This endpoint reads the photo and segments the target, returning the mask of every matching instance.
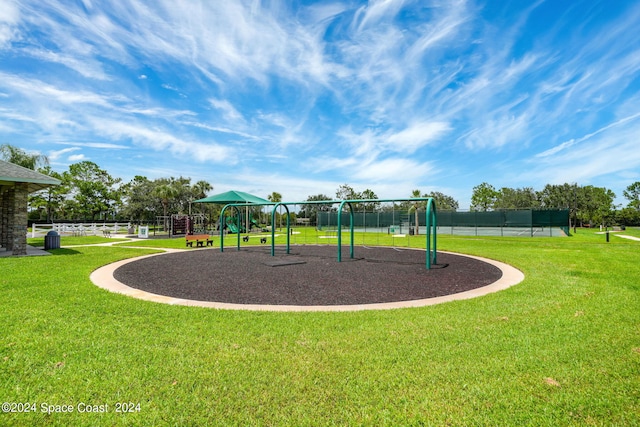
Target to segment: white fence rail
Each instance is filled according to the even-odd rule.
[[[134,234],[135,228],[129,223],[121,223],[116,222],[112,223],[73,223],[33,224],[31,234],[32,238],[41,236],[52,230],[57,232],[62,235],[72,235],[76,236],[95,235]]]

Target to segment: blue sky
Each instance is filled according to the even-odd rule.
[[[184,1],[166,0],[104,1],[0,0],[0,141],[49,156],[53,169],[63,172],[72,163],[88,159],[126,182],[138,174],[152,178],[183,176],[212,183],[215,193],[233,189],[247,191],[263,197],[277,190],[288,202],[323,193],[333,198],[339,185],[347,183],[359,192],[370,188],[381,198],[408,197],[413,189],[444,192],[458,200],[461,208],[468,209],[473,187],[485,181],[497,187],[542,189],[545,184],[574,183],[610,187],[624,205],[623,189],[640,178],[640,3],[636,1],[466,1],[462,0],[302,1]]]

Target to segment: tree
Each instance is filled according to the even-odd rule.
[[[66,198],[69,191],[68,186],[64,185],[64,180],[62,175],[52,170],[48,165],[43,168],[39,168],[38,172],[60,180],[63,184],[56,186],[50,186],[45,189],[29,195],[29,205],[37,209],[41,209],[46,211],[46,219],[47,223],[51,223],[54,217],[54,213],[58,213]]]
[[[378,197],[373,190],[367,189],[360,193],[356,191],[348,184],[344,184],[339,186],[336,192],[336,200],[360,200],[365,199],[369,200],[378,199]],[[351,205],[354,210],[377,211],[380,206],[380,202],[364,202],[362,203],[352,203]]]
[[[317,216],[318,212],[330,212],[333,207],[329,204],[308,203],[310,204],[303,204],[301,208],[303,215],[309,219],[311,223],[317,224]],[[306,201],[313,202],[317,202],[333,200],[325,194],[316,194],[318,195],[308,196]]]
[[[361,204],[363,209],[364,210],[370,212],[374,212],[378,210],[381,202],[367,202]],[[378,196],[370,189],[366,189],[361,193],[359,198],[372,200],[374,199],[378,199]]]
[[[143,176],[135,176],[133,180],[122,186],[123,196],[126,202],[121,215],[128,219],[136,221],[153,221],[156,216],[162,215],[167,217],[173,214],[191,212],[191,203],[195,200],[203,198],[214,188],[211,184],[202,180],[191,186],[191,178],[179,177],[161,178],[151,181]],[[217,207],[203,204],[200,209],[212,213]]]
[[[581,187],[581,191],[578,196],[578,207],[579,205],[578,215],[582,220],[591,224],[599,223],[606,227],[613,222],[614,212],[614,207],[613,202],[615,198],[615,193],[608,189],[602,187],[587,186]]]
[[[496,199],[494,203],[494,209],[529,209],[539,207],[540,205],[538,194],[533,188],[529,187],[512,189],[514,188],[503,187],[500,191],[497,192]]]
[[[278,203],[282,201],[282,196],[280,193],[276,192],[273,192],[266,198],[270,201],[274,203]]]
[[[282,201],[282,196],[280,193],[276,192],[272,192],[272,193],[268,195],[267,199],[272,202],[274,203],[278,203]],[[279,214],[275,213],[279,218],[279,225],[281,229],[282,227],[282,214],[277,215]]]
[[[637,181],[627,187],[623,192],[624,197],[629,201],[628,207],[636,208],[635,209],[640,211],[640,181]]]
[[[336,191],[336,199],[339,200],[348,200],[357,199],[361,198],[359,194],[350,186],[347,184],[342,184],[344,185],[340,185]]]
[[[640,210],[632,207],[626,207],[616,212],[615,218],[617,223],[623,226],[636,226],[640,225]]]
[[[415,216],[415,235],[419,235],[419,209],[425,207],[426,205],[424,201],[413,201],[410,206],[409,211],[413,211]],[[427,197],[424,195],[422,195],[420,189],[414,189],[411,194],[410,198],[416,198]]]
[[[171,179],[163,179],[161,183],[154,188],[153,193],[156,197],[160,199],[163,209],[163,215],[165,218],[165,229],[169,230],[168,229],[168,211],[169,205],[180,193],[180,188],[176,184],[175,180]]]
[[[561,185],[555,185],[547,184],[542,191],[538,192],[539,201],[541,207],[549,209],[569,209],[570,213],[570,222],[569,226],[575,229],[577,222],[578,200],[579,196],[582,192],[581,188],[576,183],[570,184],[566,183]]]
[[[577,206],[577,196],[578,188],[577,184],[570,184],[566,183],[561,185],[557,185],[547,184],[539,194],[540,203],[542,207],[550,209],[562,209],[569,208],[573,206]]]
[[[121,214],[124,218],[135,221],[146,222],[153,221],[156,210],[156,203],[159,207],[159,202],[157,202],[157,197],[154,192],[155,187],[154,183],[143,176],[135,176],[130,182],[122,186],[122,193],[125,202]]]
[[[169,182],[177,191],[173,198],[173,205],[175,209],[172,213],[183,214],[190,212],[190,206],[194,199],[194,193],[193,188],[191,185],[191,178],[187,178],[180,176],[179,178],[169,177]]]
[[[99,168],[98,164],[88,161],[85,161],[70,165],[69,170],[63,174],[63,183],[69,186],[70,194],[74,200],[67,199],[67,204],[76,215],[85,219],[88,218],[94,220],[101,215],[114,215],[121,202],[121,196],[116,186],[122,180],[119,178],[114,178],[104,170]]]
[[[0,145],[0,156],[3,160],[35,171],[39,166],[48,166],[49,162],[47,156],[40,154],[30,154],[18,147],[7,144]]]
[[[203,180],[198,180],[191,188],[191,196],[193,200],[196,200],[204,198],[214,189],[213,185],[208,182]],[[208,213],[211,219],[212,214],[218,209],[220,209],[220,206],[208,203],[197,203],[200,207],[199,209],[201,213]]]
[[[205,198],[208,194],[208,193],[212,191],[214,187],[209,182],[202,180],[198,180],[192,187],[192,195],[195,200]]]
[[[425,195],[425,197],[429,197],[433,198],[435,203],[438,210],[458,210],[459,206],[458,202],[452,197],[444,194],[440,192],[432,192]]]
[[[485,182],[479,185],[474,187],[471,200],[471,210],[487,211],[492,209],[497,198],[499,193],[495,189],[493,186]]]

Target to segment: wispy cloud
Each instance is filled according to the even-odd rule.
[[[64,66],[77,72],[84,77],[99,80],[111,80],[111,78],[103,69],[102,65],[96,60],[86,56],[82,59],[76,56],[40,49],[29,49],[25,51],[34,58],[54,64],[59,64]]]
[[[244,120],[242,115],[228,100],[210,99],[209,101],[212,106],[216,109],[221,111],[225,120],[231,122],[243,122]]]
[[[640,152],[637,148],[637,142],[640,138],[640,113],[634,117],[629,117],[597,131],[561,148],[553,153],[532,159],[528,171],[523,172],[523,179],[547,180],[551,183],[578,182],[584,184],[595,184],[600,177],[620,174],[624,175],[625,171],[636,170],[636,176],[640,162]],[[572,145],[572,149],[567,149]]]
[[[414,181],[418,181],[432,173],[434,168],[430,162],[417,162],[409,159],[401,158],[389,158],[365,164],[360,167],[355,169],[353,175],[359,182],[375,184],[382,182]]]
[[[47,157],[48,157],[50,161],[54,162],[56,161],[64,155],[71,153],[80,149],[79,147],[75,147],[71,148],[67,148],[60,150],[53,150],[48,153]]]
[[[640,76],[640,5],[633,3],[609,5],[590,2],[479,3],[473,0],[390,0],[313,2],[193,1],[179,7],[173,1],[61,2],[54,0],[0,1],[0,98],[0,137],[41,145],[64,144],[58,159],[71,154],[96,159],[107,151],[119,158],[116,166],[124,168],[133,157],[159,163],[142,169],[156,173],[182,170],[163,158],[187,161],[193,174],[213,174],[207,163],[216,162],[216,179],[239,180],[238,175],[257,176],[274,185],[333,185],[355,180],[366,188],[375,183],[389,192],[421,187],[446,188],[459,194],[481,182],[528,175],[531,187],[569,174],[585,181],[604,176],[596,160],[620,158],[608,174],[628,175],[640,165],[625,138],[633,138],[640,113],[637,87]],[[579,149],[598,154],[598,159],[578,156],[584,167],[566,166]]]
[[[105,96],[93,92],[84,90],[74,91],[62,89],[41,80],[24,78],[4,73],[0,73],[0,79],[2,79],[4,87],[18,93],[25,98],[34,100],[43,99],[49,100],[64,105],[92,104],[103,107],[109,107],[113,101],[121,101],[126,100],[126,96],[118,95]]]
[[[577,139],[572,139],[564,142],[556,146],[537,154],[536,157],[540,158],[547,157],[555,155],[560,152],[568,149],[584,141],[586,141],[598,135],[611,129],[625,124],[630,121],[640,118],[640,111],[639,113],[626,117],[615,122],[607,125],[589,134]]]
[[[87,160],[87,157],[83,154],[77,154],[75,155],[71,155],[68,157],[68,161],[72,163],[79,162]]]
[[[19,9],[16,3],[11,0],[0,0],[0,23],[0,49],[6,47],[9,43],[15,37],[18,32],[16,28],[15,28],[19,21],[20,17]]]
[[[131,148],[127,145],[119,144],[107,143],[85,142],[56,142],[56,144],[61,145],[72,145],[77,148],[69,149],[63,149],[66,150],[74,150],[80,148],[78,147],[83,147],[99,149],[108,150],[127,150]]]
[[[398,152],[404,152],[410,154],[414,153],[415,151],[425,145],[438,140],[453,128],[446,122],[434,121],[436,122],[427,121],[413,124],[398,132],[387,133],[385,136],[386,141],[385,146],[386,149]]]
[[[119,140],[125,139],[133,141],[136,144],[151,149],[159,151],[167,151],[180,158],[187,158],[201,162],[208,161],[221,162],[234,160],[230,153],[230,148],[226,147],[210,142],[206,144],[193,140],[188,140],[177,136],[172,133],[148,128],[142,125],[127,124],[117,121],[99,119],[93,118],[92,126],[97,131],[114,139]]]

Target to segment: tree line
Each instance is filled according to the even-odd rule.
[[[531,187],[517,188],[509,188],[505,187],[498,189],[485,182],[473,188],[471,203],[471,210],[484,211],[506,209],[569,209],[572,224],[595,226],[594,225],[610,226],[615,224],[624,225],[640,225],[640,182],[635,182],[629,185],[623,192],[624,197],[629,201],[626,207],[613,205],[616,195],[611,189],[589,185],[583,186],[574,183],[566,183],[559,185],[548,184],[541,190],[535,190]]]
[[[221,206],[206,204],[191,205],[193,201],[207,196],[214,188],[212,184],[203,180],[192,183],[191,178],[179,177],[160,178],[151,180],[143,176],[135,176],[130,182],[124,183],[91,161],[82,161],[70,165],[67,171],[60,173],[52,170],[46,156],[30,154],[19,148],[6,144],[0,146],[0,159],[35,170],[60,180],[62,184],[34,193],[29,198],[30,220],[117,221],[154,222],[157,216],[163,215],[201,213],[215,219]],[[478,211],[509,209],[569,209],[572,224],[607,225],[640,225],[640,182],[633,183],[624,190],[623,195],[629,202],[626,207],[614,206],[615,192],[602,187],[582,186],[575,183],[558,185],[547,184],[541,191],[529,187],[519,188],[496,188],[485,182],[472,188],[471,209]],[[372,189],[357,191],[347,183],[338,187],[333,198],[321,193],[307,197],[308,204],[303,204],[297,215],[308,218],[313,222],[318,212],[334,210],[336,206],[314,203],[329,200],[374,200],[379,198]],[[390,207],[380,202],[368,201],[352,205],[359,211],[379,211],[395,209],[417,212],[424,207],[424,202],[406,201]],[[417,189],[404,196],[408,198],[433,197],[439,210],[459,210],[459,202],[450,196],[439,192],[424,193]],[[273,191],[266,198],[273,202],[282,202],[282,194]]]

